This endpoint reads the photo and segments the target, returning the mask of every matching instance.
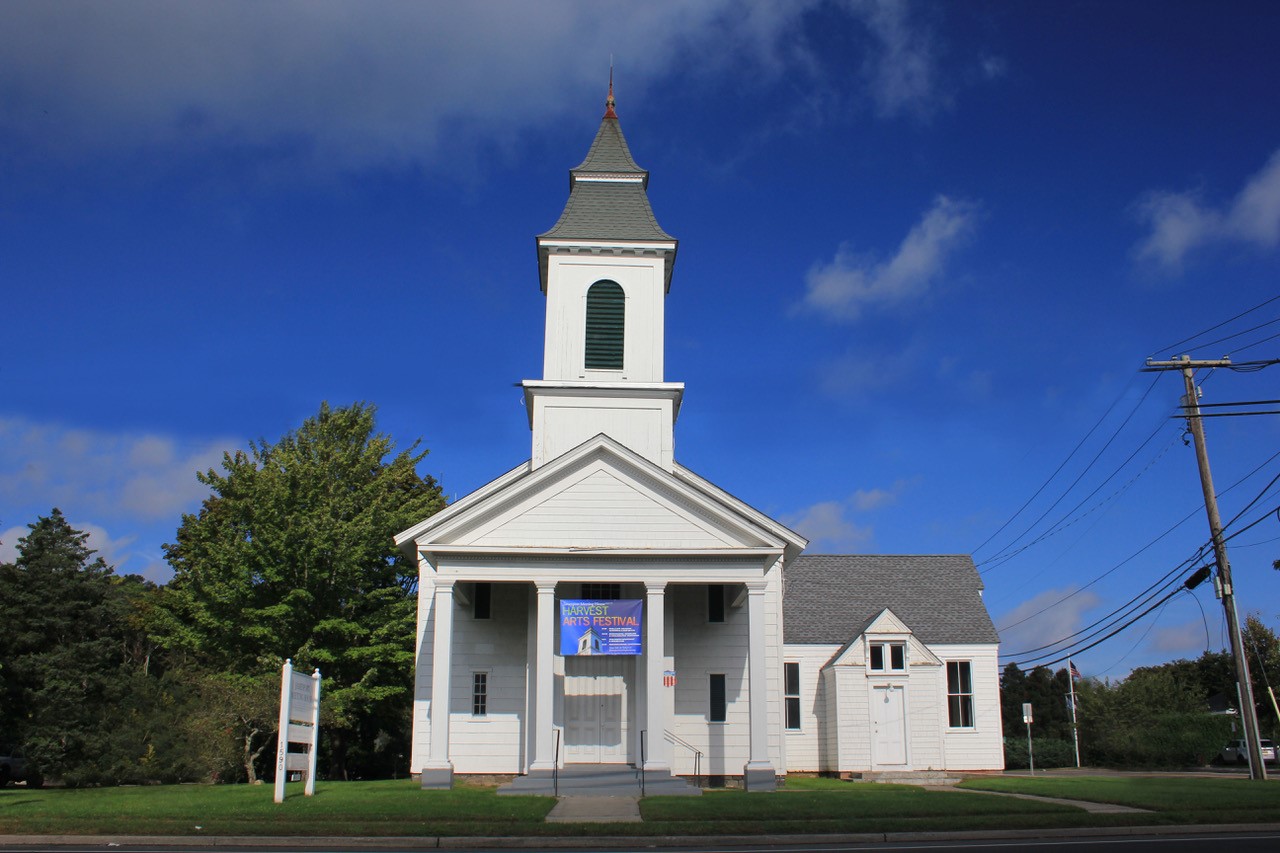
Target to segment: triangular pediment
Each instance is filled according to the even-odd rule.
[[[867,647],[868,642],[903,642],[907,647],[907,659],[910,666],[925,665],[940,665],[941,661],[892,610],[885,608],[876,616],[832,658],[828,666],[866,666],[868,656]]]
[[[400,544],[416,543],[419,548],[446,547],[546,550],[583,549],[599,550],[714,551],[760,548],[781,550],[789,544],[751,513],[727,505],[723,494],[700,487],[698,483],[663,469],[602,434],[538,469],[515,470],[396,538]]]

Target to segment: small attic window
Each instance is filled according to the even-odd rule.
[[[905,671],[905,643],[871,643],[869,647],[869,669],[874,672],[900,672]]]
[[[588,289],[586,299],[585,350],[585,369],[619,370],[623,368],[625,315],[625,295],[621,286],[613,281],[603,280],[595,283]]]

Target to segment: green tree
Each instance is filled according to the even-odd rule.
[[[72,528],[58,508],[29,526],[30,532],[18,541],[16,562],[0,565],[0,653],[5,674],[0,701],[0,730],[24,743],[30,759],[42,772],[73,784],[115,780],[107,768],[116,764],[113,748],[138,753],[140,746],[109,742],[110,726],[103,724],[127,692],[126,651],[136,640],[128,618],[131,599],[146,582],[135,576],[121,578],[86,544],[88,535]]]
[[[1280,722],[1277,718],[1276,708],[1277,704],[1276,690],[1280,688],[1280,640],[1272,629],[1268,628],[1258,614],[1249,614],[1246,618],[1242,633],[1246,656],[1249,664],[1260,724],[1264,736],[1273,737],[1280,732]]]
[[[320,667],[324,679],[330,773],[347,777],[347,748],[390,730],[405,738],[404,711],[411,695],[417,565],[393,548],[392,536],[442,508],[444,501],[436,481],[415,472],[426,453],[418,444],[396,454],[390,437],[375,431],[375,407],[363,404],[334,409],[323,403],[318,414],[274,443],[250,443],[249,450],[225,454],[220,468],[196,475],[213,491],[196,515],[184,515],[175,543],[164,547],[175,574],[152,618],[157,634],[168,648],[187,652],[205,667],[254,678],[274,672],[287,657],[301,670]]]

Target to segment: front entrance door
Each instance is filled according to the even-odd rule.
[[[873,762],[877,765],[903,765],[907,763],[906,749],[904,688],[896,686],[873,687],[871,701],[871,711]]]
[[[635,669],[633,656],[574,656],[565,658],[564,699],[565,763],[626,763],[628,759],[626,730],[628,676]]]

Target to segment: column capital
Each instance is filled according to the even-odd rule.
[[[433,581],[433,586],[437,593],[442,592],[452,592],[455,585],[456,581],[453,577],[441,577],[437,576]]]
[[[668,584],[666,580],[645,580],[646,593],[650,594],[663,594]]]
[[[768,582],[762,579],[758,580],[749,580],[744,583],[750,595],[763,595],[767,590]]]
[[[557,585],[557,581],[551,580],[539,580],[534,582],[538,594],[554,594]]]

